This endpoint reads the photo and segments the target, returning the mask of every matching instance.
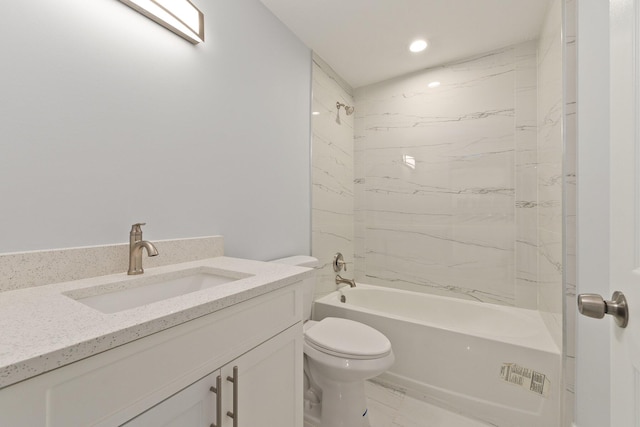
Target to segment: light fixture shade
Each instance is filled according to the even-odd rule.
[[[119,0],[122,2],[152,20],[194,44],[204,41],[204,14],[188,0]]]

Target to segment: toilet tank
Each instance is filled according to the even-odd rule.
[[[311,318],[311,312],[316,281],[316,274],[315,273],[309,278],[303,280],[303,320],[307,320]],[[318,259],[310,256],[298,255],[274,260],[270,262],[311,268],[317,268],[319,263]]]

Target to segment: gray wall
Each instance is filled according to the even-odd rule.
[[[224,234],[227,255],[261,259],[309,251],[310,227],[309,153],[310,51],[256,0],[194,1],[205,15],[206,42],[195,47],[116,0],[15,1],[3,4],[0,20],[0,50],[3,56],[0,72],[0,253],[125,242],[132,222],[146,221],[145,236],[150,240]]]

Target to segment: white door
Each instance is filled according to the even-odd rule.
[[[590,290],[579,283],[579,292],[603,292],[608,301],[616,290],[626,295],[630,316],[627,328],[620,328],[609,315],[597,322],[605,322],[610,329],[609,340],[597,341],[596,326],[581,318],[577,327],[586,333],[578,334],[578,347],[589,348],[602,352],[600,363],[584,351],[577,354],[578,374],[577,415],[578,427],[596,425],[582,411],[589,411],[588,405],[598,408],[593,417],[609,413],[598,425],[604,427],[640,427],[640,120],[640,70],[638,61],[640,57],[640,0],[609,0],[609,52],[602,55],[602,62],[609,60],[608,76],[604,76],[604,82],[592,81],[592,87],[585,89],[583,99],[589,100],[581,104],[579,88],[578,115],[580,121],[580,111],[589,112],[598,100],[589,96],[589,90],[602,91],[600,102],[609,106],[609,112],[604,108],[601,115],[590,117],[605,128],[609,127],[609,135],[596,142],[585,132],[579,133],[579,150],[596,153],[602,148],[593,145],[608,146],[608,159],[602,157],[602,163],[579,164],[578,168],[600,167],[606,172],[602,177],[609,185],[602,192],[600,201],[609,210],[602,212],[602,224],[593,223],[594,231],[585,228],[579,229],[578,239],[589,239],[599,233],[604,233],[601,250],[602,256],[598,259],[591,255],[579,256],[578,263],[592,262],[610,274],[598,280],[608,280],[608,288]],[[595,387],[585,387],[591,375],[609,377],[609,396],[593,399],[599,394]],[[581,182],[579,173],[578,184],[583,186],[582,194],[597,201],[596,189],[585,188],[588,184]],[[583,212],[589,221],[591,212],[578,210],[578,223]],[[583,2],[584,9],[598,2]],[[609,407],[603,407],[603,400],[607,398]],[[586,44],[579,34],[578,43]],[[589,270],[579,265],[579,272]],[[590,280],[585,273],[583,284]],[[610,95],[606,98],[607,81]],[[585,69],[584,75],[588,76],[589,70]],[[578,80],[582,75],[579,67]],[[594,348],[600,344],[601,350]],[[597,210],[597,205],[591,207]]]
[[[610,148],[611,162],[610,201],[611,205],[610,250],[610,292],[622,291],[628,301],[630,318],[627,328],[618,328],[612,321],[611,348],[611,426],[640,427],[640,214],[640,113],[640,78],[638,66],[638,55],[640,51],[640,37],[638,23],[640,15],[640,0],[610,0],[610,71],[611,83]]]

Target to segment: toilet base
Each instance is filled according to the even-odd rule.
[[[305,399],[304,412],[304,417],[306,421],[318,427],[370,427],[368,412],[364,390],[364,381],[345,383],[340,383],[329,381],[323,381],[322,388],[322,401],[318,404]]]
[[[313,344],[307,334],[319,326],[305,324],[305,342],[304,346],[305,362],[305,410],[309,415],[308,419],[315,418],[319,419],[318,427],[370,427],[365,390],[365,380],[372,378],[387,370],[394,362],[393,352],[383,353],[371,358],[360,358],[352,356],[353,348],[347,357],[344,353],[334,354],[330,352],[322,351]],[[342,334],[338,331],[332,331],[332,334],[343,340],[354,335],[353,331],[349,334]],[[386,341],[384,335],[379,335],[380,341]],[[364,324],[358,324],[362,327],[368,328]],[[324,319],[320,324],[328,320]]]
[[[305,399],[304,404],[304,421],[311,424],[315,427],[320,427],[320,419],[321,403],[316,403],[310,402]]]

